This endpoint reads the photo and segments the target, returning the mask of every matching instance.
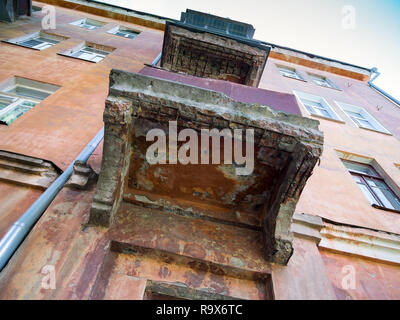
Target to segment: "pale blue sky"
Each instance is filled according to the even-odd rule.
[[[200,0],[194,1],[180,0],[102,0],[100,1],[175,19],[180,19],[180,13],[188,8],[252,24],[256,30],[254,38],[261,40],[285,46],[369,68],[376,67],[382,73],[374,83],[400,100],[400,0],[304,0],[300,1],[292,0],[243,0],[239,1],[225,0]],[[343,28],[343,22],[349,22],[349,16],[342,12],[345,5],[354,6],[355,22],[354,29]]]

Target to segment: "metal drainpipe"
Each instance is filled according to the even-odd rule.
[[[376,67],[375,67],[371,69],[371,72],[376,74],[368,82],[369,86],[370,86],[376,90],[390,100],[395,103],[400,107],[400,101],[395,98],[388,93],[382,89],[378,87],[372,83],[380,74],[377,69]]]
[[[159,54],[152,63],[152,66],[156,66],[161,59],[162,55],[162,52],[159,53]]]
[[[75,161],[79,160],[86,162],[90,156],[104,137],[104,126],[68,167],[41,195],[31,206],[10,228],[6,234],[0,241],[0,271],[2,270],[22,242],[35,224],[62,188],[72,174]]]

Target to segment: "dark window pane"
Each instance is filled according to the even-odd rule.
[[[368,165],[357,163],[345,161],[343,161],[344,165],[346,166],[349,171],[367,175],[376,177],[380,177],[379,176],[375,171],[373,168]]]
[[[17,85],[18,86],[16,86],[8,91],[6,92],[12,93],[19,96],[36,99],[41,100],[42,100],[49,96],[50,95],[49,93],[33,89],[30,88]]]
[[[86,47],[81,50],[83,50],[89,52],[103,55],[107,55],[109,52],[93,48],[89,47]]]
[[[353,178],[363,193],[370,203],[385,207],[389,209],[400,210],[400,199],[392,191],[379,175],[375,171],[372,167],[364,164],[350,162],[342,160],[345,165],[351,173]]]
[[[47,38],[42,37],[38,37],[40,38],[37,38],[37,40],[50,43],[52,44],[56,44],[60,42],[59,40],[55,40]]]
[[[139,33],[132,30],[126,29],[121,29],[119,30],[115,33],[115,34],[120,36],[132,39],[138,35]]]
[[[43,42],[35,39],[31,39],[31,40],[24,41],[20,43],[21,45],[29,47],[33,47],[42,43]]]
[[[380,180],[366,178],[366,180],[368,184],[372,189],[382,203],[384,207],[392,209],[400,210],[400,201],[396,196],[388,187],[383,181],[378,181]]]

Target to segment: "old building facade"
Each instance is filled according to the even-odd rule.
[[[88,144],[94,149],[88,160],[75,162],[72,173],[22,242],[0,272],[0,299],[294,299],[400,299],[400,106],[371,87],[369,82],[377,71],[253,39],[254,29],[251,25],[189,10],[183,13],[180,21],[84,0],[44,0],[23,8],[30,16],[13,16],[1,7],[10,21],[0,22],[0,188],[0,256],[6,252],[10,227],[18,230],[18,220],[28,208],[58,181]],[[185,138],[172,143],[171,124],[180,132],[192,132],[200,147],[202,129],[251,130],[255,135],[227,142],[221,137],[218,153],[226,161],[224,147],[238,143],[242,152],[250,141],[254,146],[254,163],[250,174],[237,175],[238,161],[201,164],[173,162],[173,151],[180,154]],[[168,163],[149,163],[146,153],[151,143],[146,137],[150,130],[166,132]],[[104,138],[98,146],[88,142],[104,127]],[[214,141],[211,136],[205,141],[212,146]]]

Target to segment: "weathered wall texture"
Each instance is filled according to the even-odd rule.
[[[325,144],[320,166],[315,169],[315,173],[311,178],[305,189],[296,211],[320,216],[338,222],[400,234],[400,214],[375,209],[370,205],[341,162],[335,150],[347,152],[374,159],[388,176],[392,179],[395,185],[400,186],[400,170],[394,165],[400,162],[400,108],[369,87],[367,83],[357,80],[288,63],[270,58],[260,84],[261,88],[291,93],[295,90],[323,97],[343,121],[341,122],[314,117],[320,121],[320,128],[324,132]],[[338,106],[335,101],[356,105],[364,108],[394,135],[390,135],[359,128],[346,115]],[[341,89],[339,90],[320,87],[309,78],[306,72],[311,72],[326,76]],[[276,64],[294,67],[308,82],[282,77],[277,70]],[[302,115],[309,116],[305,109],[301,107]]]
[[[50,163],[43,160],[2,151],[0,151],[0,194],[2,206],[0,216],[0,237],[4,236],[8,229],[23,212],[28,209],[37,197],[53,183],[58,176],[58,170]]]
[[[0,237],[4,236],[9,228],[16,220],[21,215],[26,211],[42,192],[43,191],[39,189],[35,189],[31,187],[25,187],[12,183],[8,183],[0,182],[0,199],[1,203],[0,226]]]
[[[57,29],[47,31],[69,38],[46,50],[40,51],[0,42],[0,82],[16,75],[22,77],[61,86],[56,92],[16,121],[12,126],[0,126],[0,133],[3,138],[0,143],[0,149],[49,160],[62,169],[66,168],[102,126],[102,115],[108,88],[108,78],[111,67],[131,71],[139,71],[145,63],[151,63],[161,50],[163,33],[160,31],[89,14],[83,14],[78,11],[56,8]],[[86,41],[117,48],[99,64],[61,56],[57,54]],[[34,13],[32,19],[20,20],[11,25],[0,23],[0,39],[4,40],[35,32],[40,30],[42,13],[39,11]],[[129,40],[106,32],[119,24],[125,25],[141,32],[135,39]],[[85,30],[69,23],[85,17],[102,21],[106,24],[98,30]]]
[[[131,24],[67,9],[56,8],[57,29],[47,31],[69,38],[48,49],[40,51],[0,42],[0,83],[14,76],[22,77],[61,86],[56,92],[19,118],[11,126],[0,125],[0,150],[24,155],[50,161],[63,171],[67,167],[103,125],[102,116],[108,89],[108,76],[111,68],[118,68],[137,72],[143,67],[143,63],[150,63],[158,54],[161,49],[163,32]],[[6,186],[1,182],[0,188],[15,190],[1,194],[8,199],[2,203],[0,226],[1,233],[5,232],[16,219],[23,213],[42,191],[26,187],[15,187],[15,180],[8,180]],[[98,64],[62,56],[57,54],[86,41],[117,48],[102,62]],[[18,20],[12,24],[0,23],[0,40],[9,39],[40,31],[43,14],[39,11],[33,13],[32,18]],[[142,31],[134,40],[122,38],[105,32],[120,24]],[[85,17],[106,22],[101,29],[91,31],[67,24]],[[1,169],[0,180],[4,181],[3,176]],[[11,201],[12,197],[21,201]]]
[[[321,255],[325,265],[330,280],[334,289],[337,299],[344,300],[353,299],[358,300],[377,299],[388,300],[386,299],[396,300],[400,300],[400,294],[399,290],[400,284],[399,269],[398,265],[384,263],[360,257],[344,255],[326,250],[322,250]],[[349,274],[349,270],[354,270],[355,274],[355,279],[354,286],[349,282],[344,281],[345,285],[343,287],[343,270],[346,270],[346,275]],[[350,266],[355,269],[349,269]],[[347,266],[348,269],[343,269]]]
[[[90,184],[83,190],[70,185],[62,190],[46,211],[8,264],[0,273],[0,299],[144,299],[153,297],[271,299],[399,299],[400,214],[371,207],[341,162],[335,150],[351,153],[375,159],[395,185],[400,185],[400,169],[394,164],[400,164],[400,109],[367,86],[368,72],[356,68],[319,60],[314,62],[302,55],[275,49],[271,53],[258,88],[285,93],[288,110],[293,107],[292,93],[296,90],[324,97],[343,121],[332,121],[312,117],[301,107],[302,114],[320,121],[319,128],[324,132],[324,150],[320,163],[307,183],[298,203],[292,224],[293,238],[293,255],[286,266],[268,262],[264,259],[263,234],[259,227],[245,228],[239,224],[241,218],[228,213],[223,217],[233,223],[217,224],[212,219],[165,210],[131,201],[123,201],[110,228],[87,225],[98,184]],[[57,28],[54,32],[70,38],[44,51],[38,51],[0,42],[0,82],[15,75],[62,86],[58,91],[8,126],[0,126],[0,150],[45,160],[64,170],[101,127],[109,83],[108,77],[112,68],[139,73],[146,63],[151,63],[162,49],[164,21],[153,18],[148,20],[133,14],[128,17],[113,8],[109,13],[97,5],[88,3],[84,5],[61,0],[60,4],[71,9],[57,7]],[[11,181],[6,180],[10,165],[2,163],[1,169],[0,236],[39,195],[44,189],[18,184],[18,174]],[[393,136],[357,128],[336,105],[335,101],[345,102],[363,107],[389,130]],[[79,44],[84,40],[116,48],[105,60],[96,64],[56,54]],[[13,24],[0,23],[0,40],[8,39],[40,30],[42,13],[36,11],[32,18],[19,20]],[[120,24],[139,30],[141,34],[132,41],[105,32]],[[92,31],[81,29],[67,23],[85,17],[107,22],[102,28]],[[313,83],[306,72],[312,72],[329,77],[341,90],[320,87]],[[296,68],[307,81],[294,80],[280,76],[276,63]],[[53,289],[47,289],[41,285],[46,277],[45,266],[54,266],[57,286]],[[96,172],[100,172],[103,150],[101,144],[87,162]],[[355,288],[346,288],[342,283],[349,265],[355,272]],[[223,91],[227,88],[213,81],[205,88]],[[124,199],[133,198],[128,193]]]

